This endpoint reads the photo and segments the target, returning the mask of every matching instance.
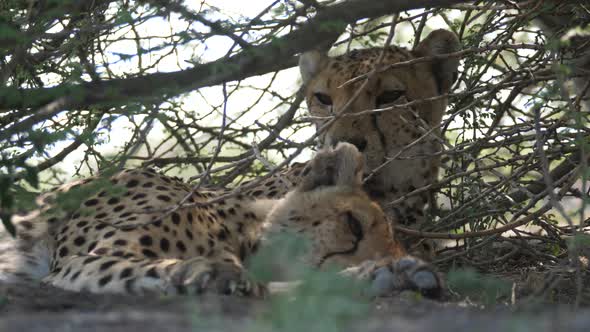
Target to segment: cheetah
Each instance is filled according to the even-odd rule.
[[[300,182],[282,198],[259,195],[228,195],[224,190],[195,189],[178,179],[166,176],[149,169],[127,169],[110,176],[107,182],[112,190],[101,188],[84,199],[76,210],[60,215],[55,209],[60,193],[80,192],[104,178],[96,177],[68,184],[39,197],[37,210],[12,218],[18,233],[14,244],[22,255],[10,259],[0,255],[0,281],[41,279],[44,283],[67,290],[97,293],[138,294],[199,294],[205,292],[251,296],[265,296],[268,292],[266,285],[251,279],[245,262],[257,252],[267,234],[295,232],[307,239],[311,247],[301,260],[313,268],[339,267],[346,270],[346,274],[382,281],[379,273],[389,274],[389,285],[379,287],[388,290],[415,289],[433,297],[440,293],[443,281],[430,266],[406,254],[405,250],[395,239],[391,225],[381,208],[362,190],[362,176],[364,172],[364,158],[357,148],[348,143],[339,143],[333,148],[327,148],[317,153],[298,176]]]
[[[392,202],[417,189],[436,182],[440,161],[441,140],[439,127],[447,105],[447,95],[458,76],[459,57],[441,55],[460,51],[460,42],[455,34],[446,30],[434,30],[412,50],[396,47],[355,50],[343,55],[332,57],[318,51],[311,51],[300,56],[300,69],[303,80],[308,108],[317,128],[323,126],[327,120],[342,109],[362,85],[367,84],[355,100],[348,105],[345,116],[338,119],[319,136],[322,146],[334,146],[340,142],[348,142],[356,146],[363,154],[366,164],[366,170],[364,187],[371,198],[380,203],[386,214],[400,224],[418,226],[425,222],[424,208],[432,200],[428,192],[408,197],[393,206]],[[372,75],[367,82],[361,80],[346,85],[349,80],[372,71],[382,53],[385,53],[378,68],[387,68]],[[402,62],[415,60],[422,57],[430,57],[430,61],[418,61],[411,65],[389,67]],[[365,112],[369,110],[392,107],[394,109],[378,112]]]

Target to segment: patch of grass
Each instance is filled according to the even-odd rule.
[[[368,298],[361,296],[362,290],[368,287],[367,283],[344,277],[338,274],[336,270],[324,271],[313,270],[304,264],[305,258],[310,249],[308,243],[299,236],[288,234],[278,236],[270,240],[268,244],[251,262],[250,269],[259,280],[269,281],[274,280],[275,272],[278,268],[285,280],[298,280],[302,282],[293,293],[274,296],[270,299],[270,311],[258,318],[253,327],[252,331],[311,331],[334,332],[341,331],[360,318],[367,315],[370,307]]]
[[[364,285],[331,272],[311,272],[304,278],[302,283],[293,294],[277,296],[271,299],[271,310],[259,319],[258,324],[268,327],[272,330],[285,331],[311,331],[334,332],[341,331],[360,319],[367,316],[370,308],[368,299],[360,296],[360,291]]]
[[[584,249],[590,247],[590,234],[579,233],[574,236],[570,238],[567,239],[567,245],[569,250],[573,250],[577,249],[579,250]]]
[[[296,280],[302,278],[306,273],[310,272],[310,268],[303,261],[311,249],[309,241],[300,235],[289,233],[282,233],[280,234],[274,234],[268,239],[264,241],[263,245],[255,255],[246,261],[246,265],[256,280],[263,282]]]
[[[499,298],[510,296],[511,290],[511,283],[492,276],[485,275],[478,273],[475,269],[467,268],[463,269],[452,270],[448,273],[447,278],[449,288],[463,296],[468,296],[472,299],[483,302],[484,304],[488,305],[496,303]]]

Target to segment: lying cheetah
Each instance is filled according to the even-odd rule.
[[[102,190],[85,199],[75,212],[57,217],[54,208],[57,193],[83,189],[101,179],[95,178],[69,184],[39,198],[40,209],[14,218],[18,236],[16,242],[21,256],[0,256],[0,280],[12,281],[42,278],[42,282],[68,290],[101,293],[150,294],[195,294],[206,292],[252,296],[262,296],[267,293],[265,285],[251,280],[244,266],[245,259],[255,254],[263,236],[270,232],[293,231],[310,240],[311,248],[304,258],[305,263],[320,269],[330,266],[349,268],[347,273],[375,279],[378,273],[388,273],[390,282],[380,288],[389,291],[409,288],[419,290],[429,295],[437,295],[441,288],[441,280],[429,266],[405,254],[404,249],[394,239],[391,226],[379,205],[371,201],[362,189],[361,180],[364,170],[362,156],[353,145],[342,143],[318,153],[303,171],[299,185],[282,199],[272,199],[268,197],[232,196],[223,199],[224,191],[194,190],[185,183],[150,170],[138,169],[124,170],[110,177],[111,187],[124,188],[121,192]]]

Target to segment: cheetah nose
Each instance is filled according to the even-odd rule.
[[[338,143],[343,142],[349,143],[355,146],[359,151],[360,152],[364,152],[367,146],[367,140],[364,138],[348,138],[344,139],[336,140],[332,144],[334,148]]]

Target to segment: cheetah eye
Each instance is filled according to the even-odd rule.
[[[386,90],[377,97],[376,102],[376,106],[380,106],[392,103],[394,102],[402,96],[406,92],[403,90]]]
[[[346,214],[348,227],[353,235],[359,240],[361,240],[364,236],[364,235],[361,223],[351,212],[347,212]]]
[[[329,95],[321,93],[315,93],[314,95],[317,100],[322,104],[327,106],[331,106],[333,102],[332,101],[331,97]]]

